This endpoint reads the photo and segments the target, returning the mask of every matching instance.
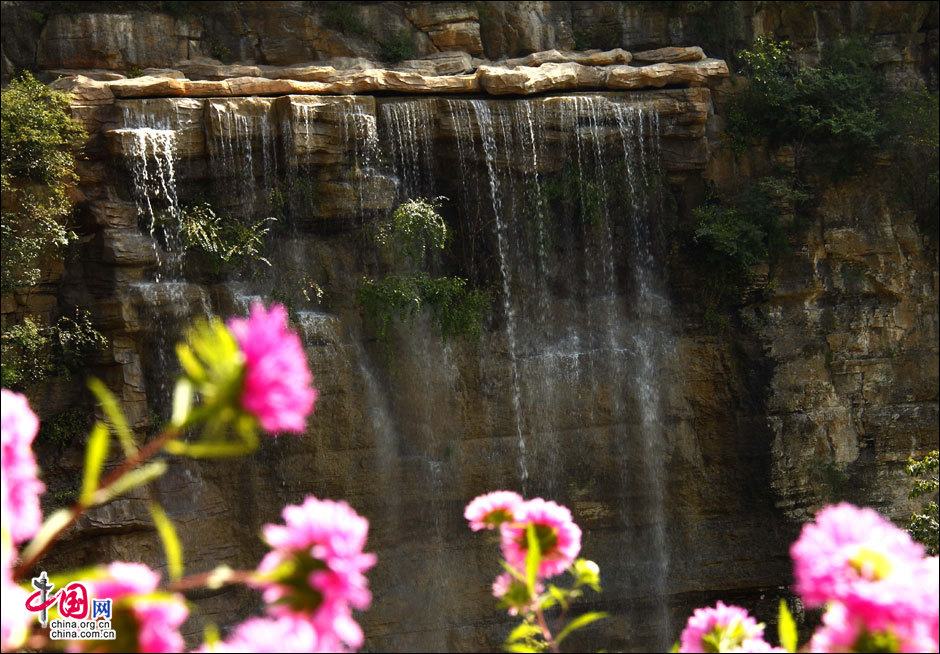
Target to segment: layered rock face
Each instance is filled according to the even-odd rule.
[[[372,521],[374,607],[361,619],[372,649],[497,649],[508,619],[494,610],[488,586],[496,572],[493,544],[470,534],[462,520],[462,506],[479,492],[508,487],[567,503],[584,531],[585,553],[605,574],[605,593],[593,605],[615,614],[584,646],[641,651],[668,647],[689,609],[717,597],[749,604],[767,618],[790,580],[787,547],[800,523],[824,502],[845,499],[874,506],[901,520],[909,513],[902,461],[937,444],[937,251],[909,215],[892,206],[877,174],[828,187],[765,297],[744,309],[751,322],[717,337],[703,326],[694,286],[669,251],[708,182],[730,186],[743,172],[723,152],[721,126],[728,65],[693,46],[705,20],[635,3],[520,3],[375,3],[355,9],[367,33],[343,34],[323,11],[301,3],[239,3],[198,17],[125,11],[47,15],[31,44],[24,5],[4,2],[4,16],[20,16],[21,35],[4,35],[4,71],[25,61],[68,74],[55,84],[73,94],[73,112],[90,130],[75,197],[83,238],[80,255],[36,293],[3,298],[4,319],[54,310],[57,301],[88,306],[112,344],[95,369],[121,397],[136,427],[145,432],[165,410],[174,369],[172,346],[186,322],[198,316],[242,314],[253,300],[289,302],[322,395],[308,434],[268,440],[257,455],[234,462],[176,462],[154,490],[183,535],[188,571],[253,565],[264,551],[258,528],[306,494],[345,499]],[[370,239],[370,226],[405,198],[439,196],[455,242],[434,272],[463,275],[493,298],[481,339],[444,341],[424,317],[394,329],[387,344],[376,340],[355,299],[360,280],[391,270]],[[814,8],[815,27],[799,12],[727,2],[731,44],[771,30],[801,43],[849,24],[880,33],[887,67],[900,79],[925,73],[936,46],[936,7],[893,9],[886,3],[831,3],[843,9]],[[218,272],[178,254],[161,234],[160,221],[205,200],[228,219],[278,218],[264,250],[272,268]],[[142,493],[88,515],[48,565],[62,568],[112,558],[163,562]],[[230,590],[198,596],[192,635],[208,620],[226,625],[259,607],[254,593]],[[62,453],[43,452],[52,505],[81,475],[80,442]],[[381,41],[402,29],[420,57],[395,64],[375,64]],[[34,393],[49,416],[79,400],[73,382]],[[305,292],[313,282],[324,291],[320,300]],[[213,60],[225,47],[231,64]]]

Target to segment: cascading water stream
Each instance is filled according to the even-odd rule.
[[[511,377],[513,414],[517,438],[521,486],[525,493],[528,480],[528,469],[525,437],[523,431],[521,397],[517,352],[515,308],[512,299],[508,246],[507,226],[502,213],[500,186],[497,168],[497,144],[491,115],[488,104],[481,100],[472,100],[471,105],[476,121],[484,154],[490,189],[501,274],[503,307]],[[470,134],[470,125],[464,133]]]
[[[275,269],[270,279],[229,283],[238,310],[247,311],[249,301],[285,291],[290,275],[307,275],[317,238],[300,223],[317,196],[296,192],[320,179],[316,153],[328,124],[344,153],[341,183],[354,183],[360,220],[374,207],[370,177],[391,174],[397,181],[397,200],[454,191],[461,197],[455,207],[461,228],[479,229],[467,250],[487,264],[501,302],[504,352],[494,352],[486,340],[476,351],[443,345],[425,317],[395,333],[398,362],[379,375],[358,327],[345,326],[330,357],[346,357],[359,382],[374,453],[375,481],[391,534],[408,528],[407,480],[420,478],[426,515],[424,551],[395,543],[397,557],[423,556],[429,575],[407,590],[428,606],[428,632],[442,638],[452,619],[447,586],[456,560],[448,549],[448,517],[454,510],[447,483],[460,474],[451,449],[463,446],[461,429],[441,430],[449,400],[461,393],[460,352],[469,351],[479,357],[481,369],[498,367],[507,387],[496,400],[506,421],[501,445],[513,456],[522,488],[563,502],[574,491],[568,480],[570,449],[585,439],[597,447],[609,447],[620,460],[620,516],[624,529],[622,549],[638,553],[603,567],[614,571],[612,585],[622,597],[655,603],[657,639],[669,638],[665,597],[668,566],[663,370],[674,353],[669,301],[657,269],[654,232],[659,158],[658,115],[630,98],[561,96],[506,101],[419,98],[378,102],[378,116],[356,98],[327,109],[321,104],[293,101],[291,117],[276,125],[272,101],[253,99],[245,106],[228,100],[206,101],[207,141],[211,177],[241,219],[258,219],[269,207],[269,192],[287,189],[293,204],[276,242]],[[144,112],[126,114],[128,166],[142,223],[156,235],[161,213],[180,217],[177,160],[179,125],[149,122]],[[180,268],[163,256],[155,283],[141,284],[140,300],[180,324],[195,312],[210,313],[208,293],[187,287]],[[293,313],[312,349],[325,314],[303,310]],[[435,137],[449,119],[453,125],[454,152],[435,151]],[[404,389],[383,388],[385,374],[404,376]],[[434,176],[452,156],[456,172],[444,179]],[[157,349],[173,352],[170,342]]]
[[[399,182],[400,199],[405,200],[431,194],[433,181],[433,133],[434,127],[432,111],[432,99],[418,99],[381,104],[383,121],[388,127],[388,137],[386,141],[389,147],[388,157],[394,174]]]

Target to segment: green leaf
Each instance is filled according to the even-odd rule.
[[[536,597],[537,593],[536,591],[537,575],[541,558],[540,544],[533,524],[528,524],[526,528],[526,536],[528,549],[526,559],[526,583],[530,597]]]
[[[609,617],[609,614],[602,612],[590,612],[581,615],[575,618],[559,632],[555,640],[556,644],[561,644],[562,641],[575,631],[583,628],[595,622]]]
[[[82,488],[79,500],[81,504],[86,505],[92,501],[94,494],[97,489],[103,467],[108,455],[110,435],[107,426],[101,422],[96,422],[91,431],[86,448]]]
[[[118,401],[108,388],[98,378],[91,378],[88,383],[89,388],[96,397],[107,417],[108,421],[118,438],[127,457],[132,456],[137,450],[135,438],[128,424]]]
[[[206,376],[206,371],[195,355],[190,347],[185,344],[181,343],[176,346],[177,356],[186,375],[193,381],[198,382],[205,380]]]
[[[68,526],[72,519],[72,511],[69,509],[60,509],[52,514],[44,521],[37,534],[22,553],[20,559],[22,561],[31,560],[37,553],[42,551],[50,540],[55,536],[63,529]]]
[[[133,489],[151,482],[164,474],[167,469],[167,463],[163,461],[155,461],[127,473],[106,488],[99,489],[94,495],[92,505],[104,504],[121,495]]]
[[[669,650],[670,654],[678,653],[680,649],[680,644],[677,640]]]
[[[528,644],[520,643],[507,643],[504,647],[505,651],[509,652],[530,653],[537,652],[541,651],[541,649]]]
[[[173,398],[171,424],[177,427],[184,425],[189,417],[193,398],[193,388],[191,382],[185,378],[179,378],[174,389]]]
[[[215,624],[210,622],[205,625],[204,632],[203,642],[209,651],[212,651],[217,644],[221,641],[221,637],[219,629]]]
[[[569,591],[564,590],[553,584],[548,585],[548,591],[552,599],[553,599],[565,610],[567,610],[569,605],[568,597]]]
[[[169,441],[165,447],[166,451],[175,455],[196,458],[222,458],[240,456],[251,453],[255,448],[256,443],[234,442],[224,442],[220,443],[206,442],[189,443],[181,441]]]
[[[503,568],[516,580],[524,584],[526,581],[525,577],[515,568],[502,559],[500,563]]]
[[[535,625],[528,622],[522,622],[511,631],[506,640],[507,643],[511,643],[537,637],[541,634],[541,630]]]
[[[162,542],[166,557],[169,575],[170,579],[175,581],[181,578],[183,573],[183,557],[182,546],[173,523],[159,504],[152,501],[149,506],[151,515]]]
[[[785,600],[781,598],[779,606],[778,627],[778,635],[781,646],[788,652],[796,652],[798,645],[798,633],[796,623],[789,609]]]

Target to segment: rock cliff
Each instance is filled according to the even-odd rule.
[[[189,571],[252,565],[263,551],[258,528],[306,493],[344,498],[372,521],[374,607],[362,620],[370,645],[377,649],[493,649],[508,624],[491,606],[489,549],[462,524],[462,504],[479,492],[505,486],[566,501],[585,532],[585,555],[600,562],[608,583],[597,605],[617,616],[593,638],[611,650],[667,646],[689,608],[717,597],[753,604],[765,618],[790,580],[787,546],[801,522],[823,503],[843,499],[874,506],[900,521],[910,512],[902,462],[938,444],[938,245],[893,198],[880,160],[852,179],[826,182],[762,295],[747,299],[724,332],[709,330],[687,261],[671,247],[709,184],[731,188],[787,154],[760,150],[735,159],[723,135],[728,98],[737,85],[724,60],[761,34],[790,39],[809,60],[827,40],[848,32],[869,36],[887,78],[937,84],[937,3],[625,3],[603,2],[362,3],[340,13],[325,3],[91,3],[3,3],[3,75],[31,68],[73,95],[73,112],[89,131],[73,196],[82,244],[34,289],[2,297],[4,325],[27,315],[50,316],[63,304],[88,306],[111,345],[92,368],[116,391],[139,430],[146,431],[165,407],[177,331],[191,316],[242,312],[253,298],[291,300],[322,396],[309,434],[270,440],[254,458],[226,463],[176,462],[154,490],[182,532]],[[395,330],[389,346],[374,340],[354,296],[358,283],[385,265],[367,238],[369,222],[416,193],[452,198],[444,212],[461,243],[441,269],[464,274],[496,298],[480,342],[442,341],[424,320]],[[175,261],[149,228],[159,210],[205,199],[229,215],[281,213],[269,247],[273,268],[254,278]],[[88,514],[48,565],[82,565],[106,557],[161,562],[143,493]],[[61,502],[81,474],[81,439],[65,446],[41,444],[50,506]],[[226,624],[257,607],[253,593],[229,591],[199,597],[193,635],[206,619]],[[74,381],[54,380],[30,393],[47,417],[86,401]],[[308,278],[324,289],[322,299],[310,300],[295,291]],[[530,208],[552,204],[564,215],[554,223]],[[565,203],[566,182],[577,187],[582,206]],[[550,235],[545,250],[532,233]]]

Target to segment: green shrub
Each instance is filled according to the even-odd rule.
[[[388,331],[393,322],[411,320],[423,310],[428,310],[439,333],[445,338],[479,335],[490,298],[485,292],[469,288],[466,280],[458,277],[431,277],[423,273],[413,275],[390,275],[380,280],[364,279],[358,291],[358,299],[372,325],[382,340],[388,338]]]
[[[383,248],[394,255],[401,255],[407,261],[417,265],[423,263],[429,252],[440,252],[446,247],[449,237],[448,229],[445,221],[438,211],[442,200],[447,198],[436,198],[432,199],[418,198],[401,203],[393,212],[390,218],[377,224],[375,235],[376,242]]]
[[[219,216],[207,202],[182,208],[176,220],[168,214],[160,217],[168,227],[176,222],[183,251],[199,253],[207,257],[214,269],[220,271],[234,262],[260,262],[270,265],[269,261],[262,256],[264,240],[270,229],[270,225],[275,219],[271,217],[248,223],[233,218]]]
[[[788,226],[795,228],[797,224],[795,216],[800,207],[809,199],[809,195],[790,178],[769,176],[761,178],[741,191],[736,197],[723,201],[712,195],[704,204],[692,211],[696,221],[694,240],[709,263],[732,269],[736,275],[745,275],[752,266],[772,260],[786,246]]]
[[[0,270],[0,284],[4,291],[36,284],[41,277],[40,262],[43,257],[57,254],[77,236],[63,224],[71,209],[65,190],[75,179],[73,150],[83,142],[86,134],[80,124],[71,117],[69,110],[69,95],[50,89],[27,73],[12,81],[2,92],[2,107],[0,123],[3,144],[1,177],[3,202],[2,219],[2,266]]]
[[[736,146],[740,148],[755,139],[766,139],[775,145],[788,143],[812,146],[814,153],[828,165],[836,164],[843,170],[855,169],[879,144],[886,134],[884,115],[886,95],[883,79],[876,69],[869,48],[855,40],[836,41],[823,49],[819,66],[799,65],[792,56],[789,43],[758,37],[752,49],[740,52],[741,73],[749,78],[749,86],[734,97],[729,112],[729,131]]]
[[[397,62],[414,58],[416,53],[413,37],[408,29],[402,29],[392,33],[384,39],[379,42],[379,57],[382,61],[389,62]]]
[[[48,419],[44,419],[41,423],[37,438],[41,442],[49,443],[58,446],[66,446],[72,443],[84,440],[93,422],[93,417],[87,409],[71,408]]]
[[[364,35],[368,33],[368,28],[363,21],[360,14],[351,3],[341,2],[329,2],[323,14],[323,24],[327,27],[345,34]]]
[[[893,166],[894,178],[899,199],[915,212],[924,232],[936,240],[940,231],[938,224],[940,189],[940,114],[938,110],[938,94],[924,91],[914,91],[898,94],[888,107],[888,121],[891,147],[894,157]]]
[[[87,359],[107,345],[107,339],[94,328],[87,311],[76,311],[74,317],[61,317],[54,325],[42,325],[27,317],[20,323],[5,329],[0,337],[0,349],[2,353],[2,363],[0,367],[0,376],[4,387],[21,388],[40,382],[50,377],[81,371],[87,363]]]
[[[909,495],[911,499],[925,498],[920,510],[913,513],[910,519],[908,530],[915,539],[925,545],[929,555],[938,555],[938,537],[940,537],[940,523],[938,523],[938,506],[936,498],[940,482],[938,482],[938,464],[940,453],[935,449],[920,459],[910,458],[906,470],[909,476],[915,480]]]

